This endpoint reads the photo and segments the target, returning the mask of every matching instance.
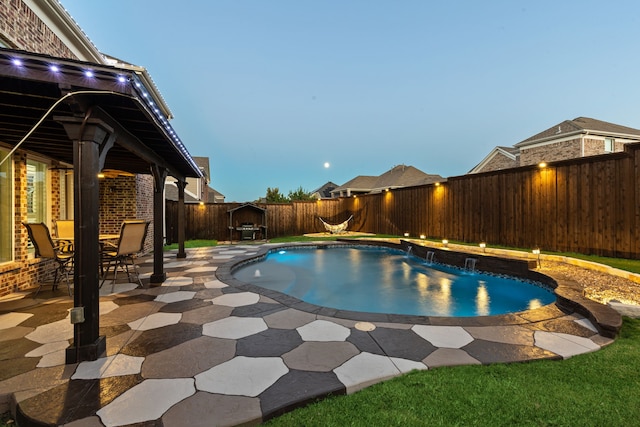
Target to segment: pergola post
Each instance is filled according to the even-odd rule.
[[[178,249],[177,258],[186,258],[185,245],[184,246],[185,238],[185,207],[184,202],[185,188],[188,182],[179,180],[175,183],[178,189],[178,211],[177,215],[178,229]]]
[[[70,118],[62,123],[73,144],[74,157],[74,306],[70,319],[74,325],[74,342],[66,351],[66,364],[96,360],[106,352],[106,337],[99,335],[99,266],[100,262],[99,243],[99,187],[98,174],[102,167],[106,153],[112,147],[116,137],[111,128],[101,121],[90,118],[90,111],[84,121],[80,118]]]
[[[155,164],[150,167],[154,180],[154,231],[153,236],[154,258],[154,271],[150,278],[150,283],[163,283],[166,279],[166,273],[163,264],[163,251],[164,237],[163,233],[164,215],[164,189],[165,183],[168,173],[166,168]]]

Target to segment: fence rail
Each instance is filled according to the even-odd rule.
[[[337,224],[354,215],[348,229],[383,234],[425,236],[435,238],[527,248],[539,247],[543,250],[580,253],[625,258],[640,259],[640,144],[628,144],[624,152],[551,163],[546,169],[533,166],[449,178],[443,184],[397,189],[386,192],[349,198],[282,204],[259,204],[260,208],[266,209],[266,224],[269,238],[320,232],[325,230],[318,217]],[[239,207],[238,203],[185,205],[186,239],[206,239],[229,240],[229,210]],[[177,242],[177,202],[168,201],[166,210],[167,242]],[[257,223],[251,212],[244,215],[233,214],[234,222],[246,220]]]

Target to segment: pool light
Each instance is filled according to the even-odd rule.
[[[284,250],[280,250],[278,253],[281,255],[285,254],[287,252]]]

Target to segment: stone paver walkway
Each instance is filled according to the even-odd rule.
[[[187,260],[176,260],[176,252],[164,253],[168,280],[161,286],[141,289],[130,283],[118,283],[112,295],[110,282],[104,285],[100,305],[100,333],[107,337],[107,355],[95,361],[64,365],[64,353],[74,333],[68,316],[73,300],[58,290],[55,297],[35,303],[29,298],[0,303],[0,400],[6,410],[13,395],[25,420],[42,424],[77,426],[120,426],[132,424],[172,426],[198,426],[254,424],[328,394],[345,394],[415,369],[427,369],[447,365],[500,363],[542,359],[560,359],[599,349],[613,340],[599,335],[590,321],[577,314],[565,314],[554,305],[523,313],[469,322],[441,319],[436,322],[377,322],[364,315],[362,319],[347,319],[301,309],[283,299],[278,301],[263,294],[225,284],[216,277],[216,269],[224,264],[257,252],[257,245],[237,245],[187,250]],[[143,278],[148,278],[152,269],[152,258],[140,259]],[[39,296],[47,299],[53,293],[46,287]]]

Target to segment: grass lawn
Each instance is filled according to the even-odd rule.
[[[185,242],[185,248],[193,248],[206,247],[217,246],[217,240],[189,240]],[[178,249],[178,243],[173,243],[173,244],[164,246],[162,250],[168,251],[166,250]]]
[[[416,371],[368,388],[349,396],[334,396],[269,421],[268,426],[498,426],[623,426],[640,425],[640,320],[625,318],[620,337],[611,345],[599,351],[578,356],[562,361],[538,361],[526,363],[446,367],[425,371]]]

